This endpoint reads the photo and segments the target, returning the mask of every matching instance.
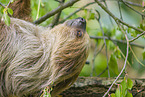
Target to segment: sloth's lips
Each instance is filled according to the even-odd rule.
[[[86,29],[86,20],[84,18],[78,17],[78,18],[71,20],[67,21],[66,24],[67,26],[76,27],[74,28],[82,29],[84,33]]]

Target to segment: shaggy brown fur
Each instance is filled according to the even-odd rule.
[[[11,5],[10,3],[9,9],[10,7],[13,11],[13,13],[12,17],[22,19],[28,21],[32,21],[32,19],[30,15],[31,15],[30,1],[31,0],[15,0]]]
[[[0,78],[1,76],[0,83],[0,97],[16,96],[19,97],[31,95],[36,97],[36,95],[40,95],[40,91],[44,89],[46,86],[53,87],[53,91],[51,93],[52,97],[54,97],[64,90],[71,86],[74,82],[78,76],[81,70],[84,65],[88,55],[89,41],[89,37],[85,30],[85,26],[86,24],[84,18],[79,18],[72,20],[66,21],[66,22],[55,27],[51,30],[43,27],[37,26],[23,20],[11,18],[11,23],[9,27],[1,22],[0,25]]]

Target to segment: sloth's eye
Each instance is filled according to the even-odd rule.
[[[77,32],[77,37],[81,37],[83,33],[79,30]]]

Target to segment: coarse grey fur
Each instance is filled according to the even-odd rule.
[[[34,25],[34,24],[19,19],[11,18],[11,23],[9,27],[1,23],[0,28],[0,78],[1,76],[0,83],[0,97],[15,96],[19,97],[26,96],[36,96],[40,95],[40,91],[41,91],[46,87],[53,87],[53,91],[51,93],[52,97],[54,97],[67,88],[75,81],[81,70],[86,60],[88,55],[88,51],[89,37],[87,33],[83,33],[81,37],[76,37],[77,30],[84,30],[76,27],[72,27],[71,25],[68,26],[66,22],[57,26],[52,29]]]

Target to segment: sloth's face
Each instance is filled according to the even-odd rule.
[[[86,20],[83,18],[80,17],[72,20],[69,20],[65,22],[66,25],[74,28],[78,28],[83,30],[85,33],[86,27]]]
[[[77,35],[76,33],[77,37],[81,37],[86,31],[86,20],[83,18],[80,17],[72,20],[69,20],[65,22],[66,26],[67,26],[77,29]]]
[[[71,39],[75,38],[76,40],[76,36],[78,38],[83,38],[85,35],[85,38],[87,34],[88,35],[86,32],[86,20],[83,18],[80,17],[75,19],[69,20],[68,20],[62,24],[60,24],[54,27],[51,31],[51,32],[56,34],[57,37],[61,37],[61,36],[65,38],[70,38]]]

